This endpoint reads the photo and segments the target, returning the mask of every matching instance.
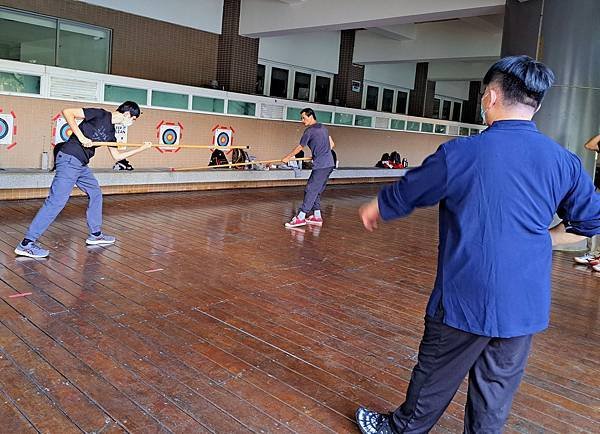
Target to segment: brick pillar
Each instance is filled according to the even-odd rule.
[[[428,76],[428,62],[420,62],[416,64],[414,88],[410,92],[408,111],[408,115],[424,117],[425,115],[425,103],[427,94]]]
[[[471,81],[469,87],[469,98],[464,104],[462,113],[462,117],[461,121],[467,123],[476,123],[481,122],[479,113],[480,97],[481,81]]]
[[[341,38],[339,56],[339,66],[338,73],[334,78],[333,101],[338,100],[340,106],[359,108],[361,107],[362,99],[364,72],[364,67],[353,64],[353,57],[355,38],[355,30],[343,30],[341,33]],[[360,81],[360,91],[356,92],[352,91],[352,81]]]
[[[255,93],[255,89],[257,74],[259,39],[239,36],[239,28],[241,0],[224,0],[222,26],[222,33],[219,39],[219,48],[217,58],[217,78],[220,87],[228,91],[252,94]]]

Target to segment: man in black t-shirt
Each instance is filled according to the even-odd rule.
[[[87,245],[107,245],[115,242],[115,238],[101,232],[102,218],[102,195],[100,187],[88,164],[95,153],[97,146],[93,146],[94,142],[116,142],[114,124],[130,125],[140,116],[140,109],[137,103],[128,101],[119,106],[116,111],[110,112],[103,109],[91,108],[77,108],[65,109],[62,113],[73,133],[66,142],[57,145],[54,152],[56,173],[51,186],[49,195],[33,220],[24,238],[14,250],[17,255],[35,258],[41,258],[49,256],[49,251],[40,247],[36,242],[63,209],[66,204],[75,185],[89,197],[87,219],[90,235],[86,240]],[[141,147],[131,151],[121,152],[114,148],[108,148],[113,158],[117,161],[134,155],[150,147],[150,142]],[[83,119],[79,126],[76,119]]]

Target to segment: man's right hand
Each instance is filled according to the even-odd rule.
[[[281,160],[284,164],[286,164],[290,161],[292,157],[290,157],[289,155],[284,157]]]
[[[79,140],[82,146],[88,148],[94,146],[92,140],[84,136],[82,137],[78,137]]]

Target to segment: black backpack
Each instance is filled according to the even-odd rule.
[[[247,152],[241,149],[234,149],[232,153],[232,164],[236,164],[249,162],[250,160],[248,155]],[[237,169],[241,169],[243,170],[250,167],[250,165],[246,166],[240,166],[234,167]]]
[[[216,149],[212,152],[210,160],[208,165],[211,166],[225,165],[229,163],[225,155],[222,150]]]

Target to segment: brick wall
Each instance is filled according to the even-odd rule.
[[[343,30],[341,33],[339,61],[339,73],[335,75],[334,81],[333,100],[338,100],[340,106],[355,108],[360,108],[362,101],[362,88],[364,76],[364,67],[353,64],[353,56],[355,37],[355,30]],[[359,81],[361,84],[361,92],[352,92],[352,81]]]
[[[256,85],[258,57],[259,39],[239,36],[239,27],[241,0],[224,0],[222,34],[219,42],[218,53],[217,78],[221,87],[228,91],[254,94]]]

